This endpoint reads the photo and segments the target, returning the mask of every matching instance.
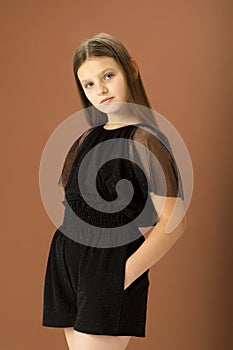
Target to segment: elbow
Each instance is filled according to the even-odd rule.
[[[185,214],[181,222],[181,229],[183,233],[186,229],[187,227],[187,218]]]
[[[187,220],[186,216],[184,216],[179,224],[175,230],[177,231],[179,236],[181,236],[183,234],[187,227]]]
[[[186,229],[187,225],[187,219],[185,215],[180,222],[179,222],[175,228],[174,227],[175,226],[173,222],[170,227],[168,221],[165,230],[165,232],[168,234],[165,236],[169,237],[170,235],[171,239],[173,236],[176,240],[177,239],[183,234]],[[173,229],[172,227],[173,226]]]
[[[166,232],[169,233],[176,232],[178,235],[183,233],[185,230],[187,226],[187,219],[184,215],[182,219],[175,218],[177,219],[175,221],[171,220],[164,220],[163,223],[161,221],[161,225],[162,223],[164,227]]]

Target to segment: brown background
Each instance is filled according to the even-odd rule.
[[[1,325],[0,350],[68,349],[62,329],[41,327],[43,281],[49,245],[55,229],[42,204],[39,188],[39,164],[44,147],[50,135],[61,122],[80,109],[79,99],[72,73],[72,60],[74,52],[81,40],[101,31],[110,33],[122,41],[138,62],[143,80],[153,108],[167,118],[177,129],[183,138],[189,150],[193,164],[195,180],[192,200],[188,212],[188,226],[185,233],[165,257],[150,270],[151,281],[148,310],[146,339],[132,338],[128,349],[163,350],[205,350],[230,349],[232,296],[231,283],[232,230],[230,226],[230,179],[230,162],[232,158],[230,143],[232,132],[230,117],[230,76],[232,64],[232,53],[229,48],[232,40],[232,29],[229,24],[232,17],[232,1],[141,1],[137,3],[123,0],[94,2],[86,1],[25,1],[1,0],[1,97],[2,149],[1,166],[2,183],[1,190],[2,218],[1,241]]]

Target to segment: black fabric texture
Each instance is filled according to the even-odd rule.
[[[76,140],[70,149],[66,157],[58,185],[63,186],[65,195],[63,203],[65,207],[64,224],[70,215],[69,206],[78,216],[97,227],[119,227],[135,219],[135,233],[138,227],[156,225],[157,216],[156,211],[150,198],[149,192],[161,195],[183,197],[182,192],[178,191],[179,173],[171,150],[163,145],[159,139],[148,131],[137,127],[140,125],[130,125],[113,130],[107,130],[101,125],[87,131]],[[97,248],[81,244],[69,238],[58,227],[51,241],[44,282],[43,326],[54,327],[72,327],[78,331],[92,334],[113,335],[128,335],[140,337],[145,337],[148,290],[149,286],[148,269],[124,290],[125,263],[128,257],[136,251],[145,240],[143,235],[138,236],[133,242],[114,248]],[[117,195],[115,187],[119,179],[125,178],[131,181],[135,194],[127,207],[115,213],[103,213],[92,208],[84,201],[80,192],[78,178],[79,167],[86,154],[102,141],[123,138],[138,142],[145,147],[144,151],[131,142],[123,154],[128,154],[128,160],[113,159],[102,166],[98,173],[96,181],[96,186],[101,197],[110,205]],[[101,159],[101,154],[93,153],[84,181],[87,197],[94,203],[99,198],[89,190],[89,182],[97,165],[95,161]],[[158,170],[158,165],[152,158],[150,152],[154,154],[161,164],[166,180],[166,190],[164,193],[164,178]],[[150,209],[144,217],[139,216],[148,198]],[[115,150],[110,147],[105,149],[106,153],[112,154]]]

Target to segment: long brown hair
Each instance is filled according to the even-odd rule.
[[[96,125],[96,123],[106,123],[108,120],[107,115],[93,107],[91,108],[86,108],[93,106],[87,98],[84,92],[77,75],[77,72],[80,66],[89,58],[95,56],[102,56],[113,57],[119,65],[125,77],[127,83],[129,95],[130,108],[133,108],[136,113],[140,114],[141,120],[152,125],[158,130],[158,126],[152,112],[150,103],[145,90],[139,71],[137,77],[134,76],[134,67],[131,61],[131,56],[124,45],[117,39],[110,34],[102,32],[82,41],[75,53],[73,60],[73,71],[82,106],[87,109],[86,110],[87,119],[91,125]],[[138,109],[136,105],[144,106],[143,112],[141,114],[142,108]]]
[[[84,109],[84,114],[88,122],[91,126],[95,126],[107,123],[108,119],[107,114],[103,113],[93,106],[86,96],[77,75],[77,72],[79,68],[88,58],[96,56],[102,56],[113,57],[119,65],[123,73],[127,83],[129,99],[129,107],[133,115],[137,115],[142,124],[152,127],[152,129],[158,131],[159,128],[152,110],[148,97],[147,97],[139,71],[136,78],[134,74],[135,72],[131,59],[132,58],[123,44],[111,35],[102,32],[82,41],[75,53],[73,60],[73,71],[82,106]],[[65,186],[68,180],[70,169],[74,159],[82,142],[82,141],[91,129],[89,129],[75,142],[68,153],[63,167],[62,174],[59,180],[60,185]]]

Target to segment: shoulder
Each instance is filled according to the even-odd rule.
[[[160,130],[159,129],[154,127],[147,124],[138,124],[134,133],[133,134],[133,140],[141,143],[148,149],[154,152],[158,153],[158,152],[164,156],[170,157],[173,153],[169,142],[168,139],[164,133]]]
[[[154,143],[158,145],[161,144],[166,143],[167,139],[165,135],[162,132],[162,131],[154,127],[147,124],[142,124],[142,123],[136,125],[135,131],[133,134],[133,139],[136,141],[140,141],[143,143]]]
[[[81,145],[88,135],[94,132],[97,128],[98,127],[92,127],[88,129],[83,132],[78,138],[79,144]]]

